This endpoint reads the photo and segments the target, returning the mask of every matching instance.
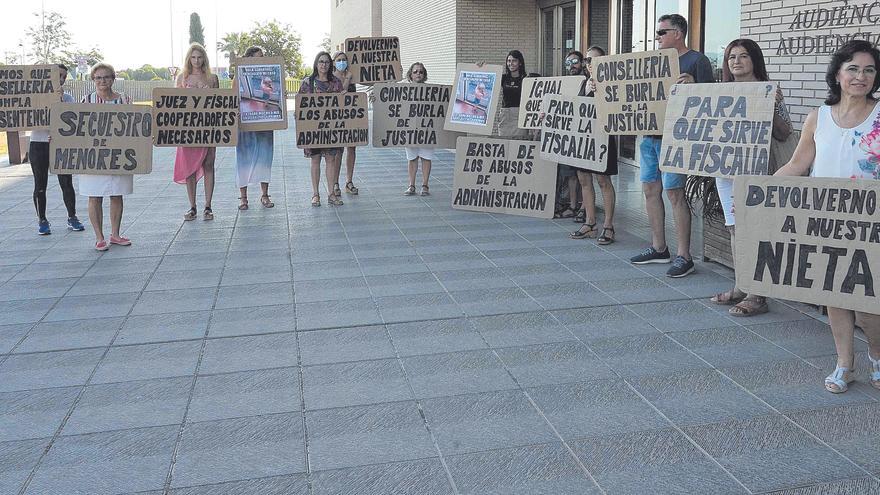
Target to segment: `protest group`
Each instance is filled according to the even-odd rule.
[[[343,206],[343,193],[358,195],[354,177],[357,146],[405,147],[409,177],[402,194],[427,196],[436,149],[455,149],[451,208],[543,218],[568,218],[583,225],[568,236],[605,246],[615,242],[615,190],[611,177],[618,174],[618,137],[638,136],[639,172],[652,234],[651,245],[630,259],[632,264],[670,263],[667,275],[678,279],[694,272],[691,244],[692,203],[718,194],[735,259],[736,284],[711,298],[713,304],[730,306],[729,315],[745,317],[768,312],[767,296],[826,306],[838,356],[836,369],[824,380],[827,391],[842,394],[855,378],[853,344],[855,327],[860,326],[869,341],[870,383],[880,389],[880,319],[875,292],[880,254],[880,220],[876,211],[880,180],[880,105],[877,100],[880,53],[869,41],[851,40],[834,52],[827,65],[827,98],[795,132],[782,91],[768,72],[761,47],[750,39],[735,39],[725,47],[719,83],[707,56],[687,47],[687,21],[677,13],[659,17],[655,51],[607,55],[602,46],[566,53],[566,75],[546,77],[530,72],[521,52],[513,48],[504,60],[458,64],[453,85],[429,83],[427,65],[417,62],[403,70],[397,37],[352,38],[339,53],[319,52],[294,99],[295,142],[311,163],[312,206],[321,207],[321,161],[325,164],[326,204]],[[153,147],[177,147],[172,180],[186,186],[189,204],[183,220],[212,220],[216,147],[235,147],[239,210],[249,209],[248,186],[260,187],[260,206],[273,208],[269,190],[275,132],[288,129],[283,60],[253,46],[233,62],[233,88],[222,90],[202,45],[191,45],[174,88],[154,89],[152,105],[137,105],[114,87],[114,67],[100,62],[89,71],[96,90],[77,103],[63,90],[67,67],[50,65],[0,67],[0,128],[7,131],[31,130],[30,153],[39,235],[52,233],[46,213],[48,175],[57,174],[72,231],[85,230],[77,215],[75,193],[88,197],[88,216],[99,252],[133,243],[120,232],[124,196],[133,193],[133,175],[151,173]],[[676,231],[675,254],[666,246],[664,190]],[[104,237],[103,197],[110,197],[110,236]],[[197,184],[204,178],[204,208],[197,208]],[[601,190],[601,225],[593,180]],[[339,187],[344,156],[347,176]]]

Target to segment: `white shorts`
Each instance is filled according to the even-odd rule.
[[[406,157],[408,161],[414,160],[420,157],[426,160],[434,160],[435,156],[434,149],[430,148],[406,147]]]

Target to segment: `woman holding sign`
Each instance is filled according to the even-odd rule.
[[[108,250],[111,244],[123,246],[131,246],[131,241],[120,234],[121,221],[123,212],[123,196],[133,192],[133,175],[78,175],[78,188],[81,195],[88,197],[89,219],[96,236],[95,250],[102,251]],[[97,90],[83,98],[82,103],[103,104],[131,104],[131,98],[123,93],[114,92],[112,87],[115,80],[115,69],[108,64],[100,63],[91,68],[91,77]],[[105,238],[103,232],[103,199],[106,195],[110,197],[110,210],[111,234],[108,242]]]
[[[237,184],[240,190],[240,201],[239,210],[248,210],[247,190],[249,185],[259,183],[262,191],[261,204],[266,208],[271,208],[275,205],[270,199],[268,192],[269,181],[271,177],[271,168],[274,155],[274,131],[269,130],[259,131],[245,131],[239,130],[239,137],[236,149],[236,176]],[[261,82],[261,90],[264,95],[271,95],[275,91],[271,78],[265,77]],[[261,47],[251,46],[245,52],[244,57],[264,57],[263,51]],[[266,105],[263,103],[248,100],[248,104],[255,105]],[[195,213],[194,209],[187,213]],[[258,108],[254,110],[263,110]]]
[[[347,56],[345,52],[339,51],[334,57],[334,76],[342,81],[342,86],[349,92],[356,92],[356,85],[351,83],[352,76],[349,70],[349,65]],[[353,175],[356,158],[356,146],[350,146],[345,148],[345,157],[347,176],[347,181],[345,185],[345,191],[350,194],[357,195],[359,191],[357,187],[353,184]],[[334,185],[334,192],[337,197],[342,194],[337,181]],[[342,154],[339,158],[341,168]]]
[[[502,78],[502,108],[498,116],[498,136],[508,139],[526,139],[528,135],[528,130],[518,128],[518,121],[523,80],[526,76],[524,58],[520,50],[511,50],[506,57]]]
[[[174,182],[186,185],[190,208],[183,217],[187,221],[194,220],[197,216],[196,199],[196,190],[198,181],[204,176],[205,197],[204,220],[213,220],[214,216],[211,206],[214,187],[214,167],[216,148],[212,147],[178,147],[174,167]],[[192,43],[188,49],[184,63],[184,68],[176,82],[176,88],[219,88],[219,80],[217,76],[212,74],[205,49],[199,43]]]
[[[430,194],[428,183],[432,165],[432,161],[435,157],[433,148],[407,147],[405,149],[408,162],[409,185],[403,195],[411,196],[415,194],[415,182],[419,159],[421,160],[423,181],[420,192],[420,196],[426,196]],[[428,77],[426,67],[420,62],[414,62],[407,72],[406,77],[408,81],[415,83],[425,83]]]
[[[324,157],[326,168],[326,177],[328,189],[328,203],[335,206],[343,205],[343,201],[339,197],[333,187],[338,183],[341,163],[341,156],[343,148],[339,147],[329,148],[304,149],[304,155],[311,159],[311,174],[313,189],[312,206],[320,206],[320,195],[318,191],[320,180],[320,166],[321,158]],[[313,64],[313,72],[302,81],[300,92],[305,93],[341,93],[346,91],[342,81],[333,75],[331,66],[332,58],[328,52],[324,51],[318,53]]]
[[[874,95],[880,87],[877,71],[880,66],[880,53],[869,41],[853,40],[845,44],[833,54],[826,76],[830,94],[822,107],[811,112],[806,119],[798,145],[790,161],[774,175],[850,178],[857,180],[880,180],[880,103]],[[834,372],[825,379],[825,387],[831,393],[843,393],[854,379],[854,328],[857,318],[868,340],[868,358],[871,364],[870,383],[880,390],[880,315],[864,313],[840,308],[828,307],[828,315],[837,353],[837,364]]]

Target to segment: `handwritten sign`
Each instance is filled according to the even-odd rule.
[[[346,39],[344,44],[346,53],[350,66],[350,72],[352,76],[351,82],[367,85],[382,82],[395,82],[403,78],[403,72],[400,60],[399,38],[395,37],[360,37]]]
[[[326,93],[322,94],[300,93],[296,94],[296,142],[298,148],[324,148],[354,146],[364,146],[369,144],[369,126],[367,105],[368,97],[366,93]]]
[[[154,125],[153,144],[158,147],[228,147],[237,145],[239,118],[239,98],[235,89],[157,88],[153,88],[153,119]]]
[[[36,129],[45,129],[50,127],[49,107],[53,103],[60,101],[60,69],[55,65],[13,65],[0,67],[0,130],[9,131]]]
[[[283,60],[281,57],[246,57],[234,59],[234,64],[236,68],[235,87],[238,91],[240,106],[240,128],[244,131],[281,130],[288,128]]]
[[[707,85],[697,84],[674,85],[670,93],[666,113],[661,152],[660,169],[666,172],[719,177],[731,177],[737,175],[766,175],[768,171],[776,90],[776,85],[768,82],[745,82]]]
[[[737,224],[749,227],[737,229],[736,246],[737,286],[747,293],[873,313],[877,313],[880,302],[876,296],[880,285],[880,211],[880,181],[820,178],[757,176],[738,176],[735,181],[735,199]]]
[[[502,67],[497,65],[484,65],[480,67],[468,64],[458,64],[453,97],[450,101],[444,126],[446,130],[486,135],[490,135],[493,129],[500,93],[500,84],[502,76]]]
[[[142,105],[107,105],[55,103],[51,106],[50,133],[50,172],[54,174],[91,174],[114,175],[149,174],[152,170],[152,116],[150,107]]]
[[[574,97],[566,98],[557,95],[549,94],[543,97],[543,108],[547,111],[544,117],[540,143],[540,154],[543,159],[597,172],[604,172],[607,167],[609,149],[608,136],[598,123],[595,97]]]
[[[596,95],[598,102],[598,117],[608,135],[662,135],[668,93],[680,75],[678,55],[675,49],[660,50],[605,56],[597,58],[594,62],[595,67]]]
[[[373,105],[373,126],[372,139],[374,147],[410,147],[433,148],[454,148],[459,134],[442,129],[444,122],[452,88],[450,85],[440,85],[417,83],[396,84],[390,83],[381,83],[374,86],[375,101]]]
[[[502,213],[540,218],[552,218],[554,213],[557,164],[540,159],[538,143],[533,141],[506,140],[474,137],[460,137],[457,142],[455,167],[453,181],[453,208],[472,211]]]
[[[542,77],[534,78],[528,77],[523,80],[518,119],[518,127],[522,129],[539,129],[543,126],[539,118],[543,110],[542,103],[544,95],[562,95],[568,97],[577,96],[585,80],[584,76],[563,76],[561,77]]]

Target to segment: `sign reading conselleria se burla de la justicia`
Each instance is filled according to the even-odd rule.
[[[845,43],[853,39],[867,40],[875,46],[880,46],[880,1],[865,1],[840,0],[833,2],[814,2],[811,7],[795,11],[784,31],[780,35],[776,55],[788,56],[799,55],[827,55],[833,53]]]

